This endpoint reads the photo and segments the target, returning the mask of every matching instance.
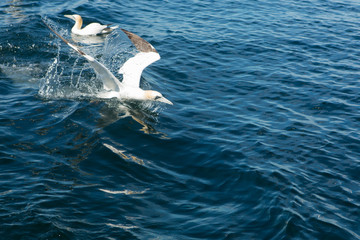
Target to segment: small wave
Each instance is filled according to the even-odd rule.
[[[99,190],[104,192],[107,193],[117,195],[117,194],[130,195],[138,195],[143,194],[147,191],[145,190],[141,191],[125,190],[119,191],[115,191],[103,189],[99,189]]]

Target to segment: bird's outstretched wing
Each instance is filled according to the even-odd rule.
[[[121,68],[120,67],[119,73],[123,75],[123,79],[122,84],[133,87],[139,87],[140,83],[141,75],[144,69],[151,64],[156,61],[160,59],[160,56],[154,47],[148,42],[139,36],[124,29],[120,29],[124,32],[139,51],[135,56],[127,60]]]
[[[53,29],[44,21],[43,21],[46,26],[56,35],[83,57],[88,61],[95,71],[100,79],[102,80],[104,88],[107,90],[118,91],[122,88],[122,84],[105,66],[92,57],[88,55],[82,51],[76,46],[72,44],[68,41],[65,39]]]

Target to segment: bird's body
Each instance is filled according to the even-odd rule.
[[[110,90],[99,92],[97,95],[97,97],[105,99],[109,99],[114,98],[122,99],[141,100],[151,100],[153,94],[154,95],[156,96],[157,91],[145,90],[140,89],[142,88],[131,87],[125,86],[127,87],[123,87],[120,91],[116,91]]]
[[[106,25],[102,25],[99,23],[91,23],[85,27],[81,29],[83,22],[82,18],[80,15],[74,14],[76,15],[63,15],[66,17],[71,19],[75,21],[75,23],[71,30],[72,33],[83,36],[91,35],[95,35],[106,34],[111,32],[118,27],[116,26],[110,27],[110,24]]]
[[[48,25],[45,23],[49,29],[89,62],[103,83],[103,90],[98,95],[99,98],[104,98],[108,99],[110,98],[127,99],[144,100],[157,101],[173,105],[169,100],[162,96],[162,94],[156,91],[150,90],[144,90],[140,88],[140,80],[142,72],[148,65],[160,59],[160,56],[152,45],[140,37],[128,31],[121,29],[130,39],[139,51],[135,56],[126,61],[118,72],[123,75],[123,81],[121,82],[102,64],[82,51],[80,49],[69,42],[56,32]]]

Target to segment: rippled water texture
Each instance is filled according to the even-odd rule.
[[[347,239],[360,239],[360,179],[360,80],[360,4],[354,0],[268,1],[195,1],[109,1],[91,0],[55,1],[13,1],[0,2],[0,235],[2,239]],[[114,72],[135,52],[125,35],[118,30],[105,38],[79,39],[69,34],[73,22],[62,15],[75,13],[82,15],[86,24],[95,21],[116,24],[145,38],[157,49],[162,58],[143,71],[142,88],[158,90],[173,102],[173,106],[137,102],[103,101],[93,97],[103,87],[88,64],[46,29],[42,19],[57,29],[60,33],[105,64]]]

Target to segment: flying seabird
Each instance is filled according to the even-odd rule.
[[[173,105],[173,103],[167,99],[159,92],[151,90],[144,90],[140,88],[140,80],[142,72],[147,66],[160,59],[160,56],[153,46],[145,40],[135,34],[123,29],[121,29],[128,37],[135,46],[139,52],[133,57],[127,60],[122,66],[118,72],[123,75],[123,81],[121,82],[101,63],[81,50],[76,46],[72,44],[52,29],[49,25],[44,22],[46,26],[68,45],[88,61],[102,81],[104,90],[98,94],[98,98],[112,98],[125,99],[146,100],[162,102]]]
[[[106,34],[111,32],[119,26],[115,26],[111,27],[109,26],[112,24],[102,25],[98,23],[91,23],[85,27],[81,29],[83,22],[82,18],[80,15],[74,14],[76,15],[63,15],[66,17],[71,19],[75,21],[75,23],[71,30],[71,32],[75,34],[84,36],[87,35],[95,35]]]

